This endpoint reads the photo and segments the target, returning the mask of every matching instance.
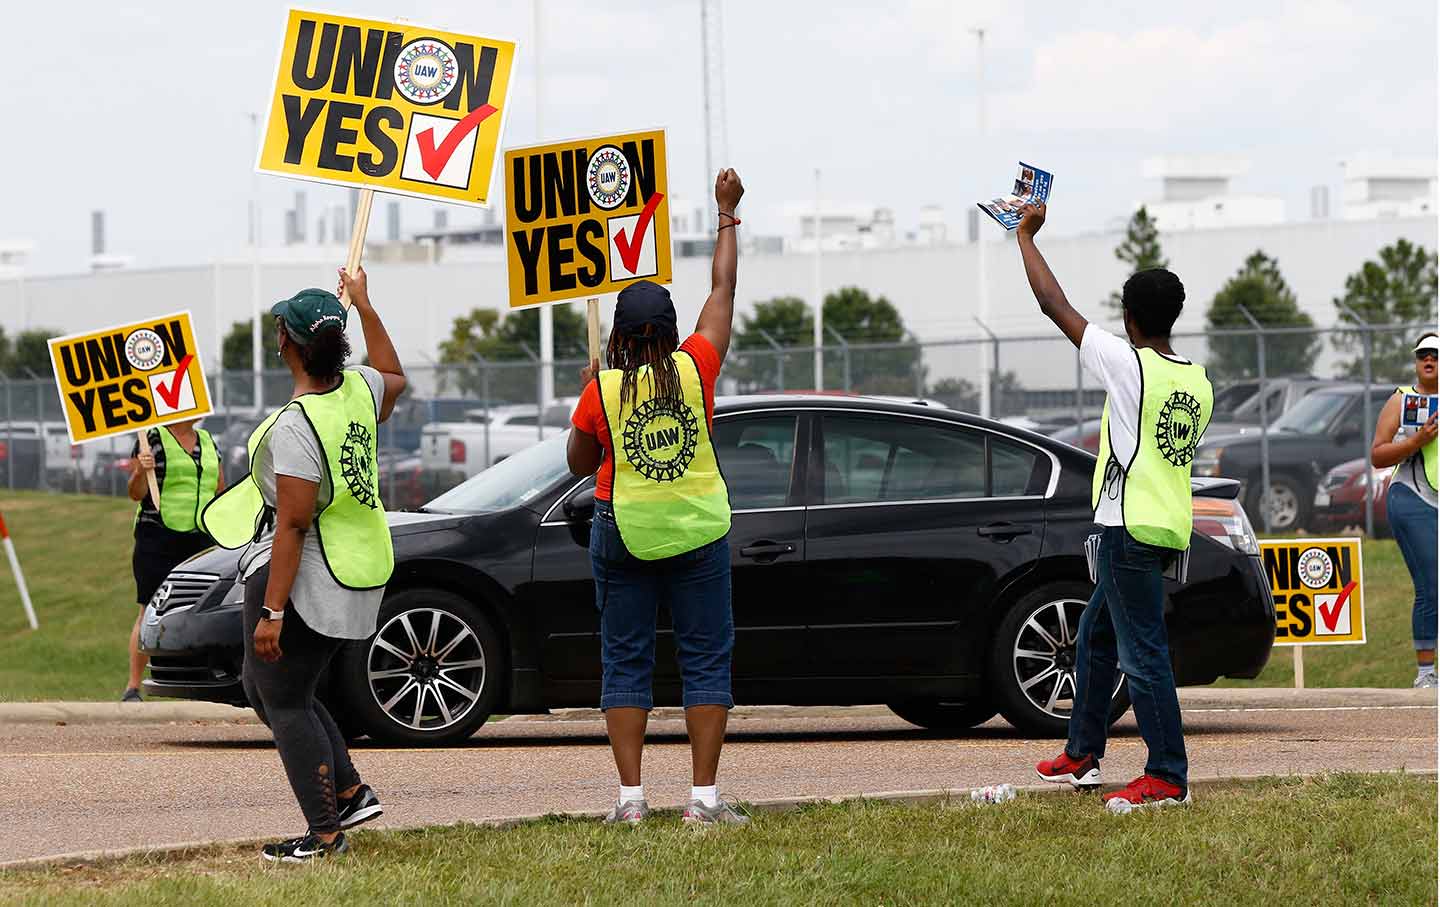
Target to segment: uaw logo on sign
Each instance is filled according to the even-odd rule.
[[[507,189],[507,264],[512,308],[616,292],[629,282],[643,278],[667,284],[672,278],[671,244],[664,131],[653,131],[505,150]]]
[[[1156,441],[1159,452],[1173,466],[1185,466],[1191,463],[1203,428],[1201,424],[1202,412],[1198,400],[1186,391],[1174,391],[1162,406],[1156,426]]]
[[[644,478],[660,483],[672,482],[684,476],[695,456],[699,435],[698,421],[689,407],[683,401],[655,398],[638,405],[625,422],[622,443],[627,459]]]
[[[1358,538],[1336,539],[1262,540],[1260,544],[1262,560],[1273,598],[1276,618],[1276,645],[1359,644],[1365,641],[1361,548]]]
[[[72,444],[207,415],[211,410],[204,374],[196,352],[194,333],[188,312],[143,322],[116,326],[99,331],[51,339],[48,348]]]
[[[514,42],[457,34],[407,23],[391,23],[291,9],[288,18],[275,85],[257,165],[263,172],[485,207],[490,198],[516,49]]]

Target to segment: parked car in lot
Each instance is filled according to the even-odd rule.
[[[1317,390],[1337,386],[1340,382],[1305,376],[1267,378],[1264,398],[1265,420],[1261,418],[1262,398],[1259,379],[1245,379],[1224,384],[1215,393],[1209,432],[1217,435],[1258,431],[1262,421],[1274,422],[1303,398]]]
[[[1394,389],[1372,386],[1370,390],[1370,424],[1365,424],[1364,385],[1346,383],[1312,391],[1272,424],[1268,435],[1271,487],[1269,496],[1262,495],[1261,433],[1227,434],[1208,430],[1197,450],[1193,470],[1196,476],[1221,476],[1240,480],[1243,485],[1242,499],[1254,525],[1263,525],[1262,504],[1270,509],[1270,530],[1281,533],[1310,528],[1316,486],[1332,467],[1368,453],[1373,421]]]
[[[539,408],[532,404],[473,408],[466,411],[464,422],[441,422],[428,424],[421,431],[420,453],[426,471],[455,473],[460,479],[467,478],[546,438],[567,431],[577,398],[561,399],[546,409],[543,425],[537,425]]]
[[[1044,433],[1055,440],[1069,444],[1094,454],[1098,453],[1102,422],[1101,418],[1085,419],[1082,423],[1057,426],[1051,431]]]
[[[1373,496],[1373,523],[1375,537],[1386,537],[1390,535],[1386,498],[1393,469],[1389,468],[1378,469],[1371,467],[1368,457],[1344,462],[1331,469],[1321,480],[1315,494],[1310,528],[1317,533],[1332,533],[1352,527],[1365,527],[1366,472],[1370,471]]]
[[[1091,592],[1081,546],[1093,527],[1089,493],[1094,457],[1036,434],[953,411],[857,397],[726,397],[717,402],[714,437],[731,495],[736,699],[743,703],[830,704],[885,703],[907,720],[932,728],[964,728],[1001,714],[1028,733],[1063,736],[1074,691],[1074,642],[1080,614]],[[429,503],[422,513],[390,514],[397,563],[373,638],[346,644],[320,690],[348,732],[421,745],[464,739],[492,715],[596,704],[600,687],[598,624],[588,549],[594,480],[569,474],[561,435],[520,452]],[[1167,583],[1166,611],[1177,679],[1182,685],[1258,675],[1269,657],[1275,614],[1252,530],[1236,500],[1238,482],[1200,479],[1195,482],[1196,522],[1188,583]],[[238,674],[243,644],[235,553],[213,549],[179,566],[147,607],[140,640],[152,659],[146,690],[153,695],[242,703]],[[681,695],[671,636],[662,616],[656,663],[656,704],[678,705]],[[1123,683],[1117,685],[1114,717],[1127,706]]]
[[[16,426],[9,430],[0,424],[0,482],[7,487],[27,489],[40,487],[45,452],[44,443],[33,428],[27,432]]]

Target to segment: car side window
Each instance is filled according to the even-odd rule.
[[[990,441],[991,475],[991,496],[1008,497],[1025,495],[1032,486],[1032,478],[1041,459],[1038,451],[1030,447],[998,438],[993,436]]]
[[[828,416],[823,417],[824,483],[824,504],[842,504],[976,498],[986,497],[986,463],[984,434],[947,427],[933,422],[884,417]]]
[[[732,510],[741,510],[780,507],[788,503],[795,451],[797,418],[793,413],[722,418],[716,422],[713,432],[715,452],[729,492]]]

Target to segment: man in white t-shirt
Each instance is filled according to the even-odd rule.
[[[1079,348],[1083,366],[1105,386],[1107,397],[1093,491],[1096,523],[1101,527],[1095,566],[1096,589],[1082,615],[1077,633],[1075,691],[1065,752],[1036,766],[1043,780],[1098,788],[1117,671],[1125,674],[1136,719],[1149,751],[1145,773],[1122,790],[1105,796],[1106,807],[1115,812],[1189,802],[1188,767],[1164,615],[1163,571],[1188,547],[1191,531],[1190,462],[1211,413],[1212,393],[1203,368],[1176,354],[1170,344],[1171,328],[1183,309],[1184,288],[1177,276],[1165,269],[1140,270],[1126,281],[1121,296],[1127,340],[1091,324],[1072,307],[1034,242],[1045,219],[1046,206],[1024,206],[1017,239],[1028,280],[1044,314]]]

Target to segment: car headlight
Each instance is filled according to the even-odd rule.
[[[1224,450],[1223,446],[1199,450],[1192,464],[1192,474],[1204,477],[1220,477],[1220,461]]]
[[[245,585],[238,576],[230,588],[225,595],[222,601],[222,605],[229,605],[242,604],[245,596]]]

